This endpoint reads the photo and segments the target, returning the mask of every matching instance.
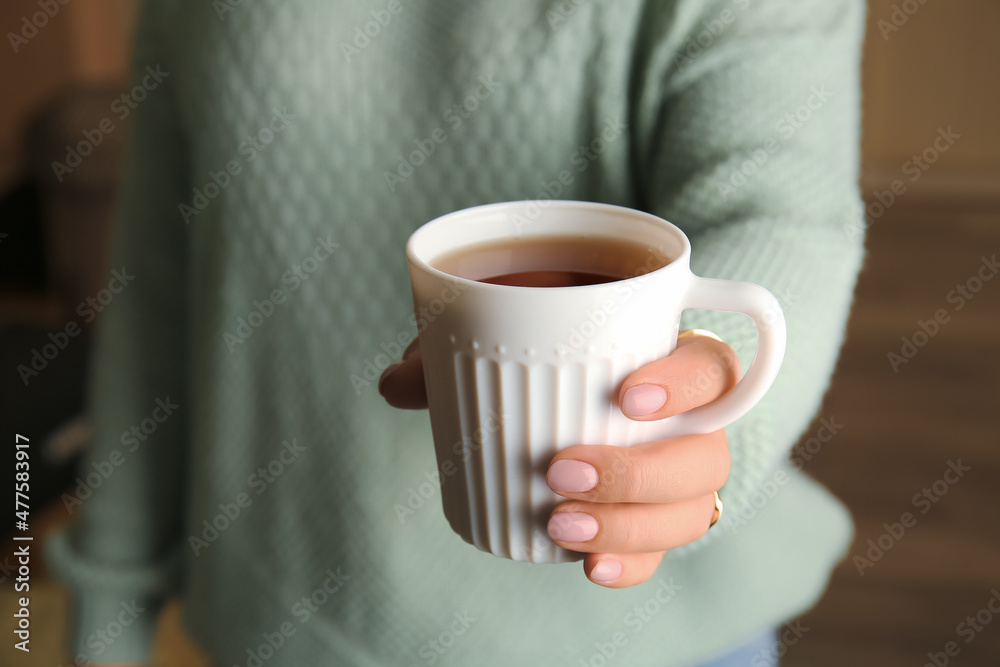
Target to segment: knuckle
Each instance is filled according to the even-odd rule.
[[[616,448],[612,462],[605,481],[605,492],[619,502],[633,502],[642,496],[646,481],[645,466],[642,465],[636,452],[628,447]]]
[[[614,532],[615,550],[627,553],[635,552],[645,538],[644,532],[641,526],[631,512],[625,511],[620,513],[615,519],[615,528]]]

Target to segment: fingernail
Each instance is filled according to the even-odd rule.
[[[662,386],[651,384],[639,384],[628,389],[623,397],[622,410],[626,415],[639,417],[653,414],[666,404],[668,396],[666,389]]]
[[[622,562],[612,559],[603,559],[591,570],[590,578],[594,581],[604,583],[613,581],[619,577],[623,570]]]
[[[383,387],[385,382],[391,374],[393,374],[398,368],[402,366],[403,362],[399,361],[392,364],[385,369],[379,379],[377,387],[380,394],[382,394]]]
[[[589,491],[595,487],[598,481],[598,472],[594,467],[582,461],[567,459],[562,459],[553,463],[550,467],[547,474],[547,482],[550,488],[557,492],[565,492],[576,493]]]
[[[598,533],[599,525],[596,519],[589,514],[577,512],[557,512],[550,519],[547,527],[549,535],[555,540],[566,542],[584,542],[593,539]]]

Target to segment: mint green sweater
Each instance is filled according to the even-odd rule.
[[[73,507],[80,521],[50,542],[50,563],[75,590],[76,632],[72,651],[98,663],[139,660],[146,656],[163,599],[180,595],[186,629],[218,665],[399,667],[408,665],[555,666],[600,665],[613,650],[619,665],[660,667],[700,662],[803,612],[817,601],[851,537],[845,508],[788,462],[788,451],[816,415],[840,346],[862,253],[858,189],[860,0],[503,0],[260,0],[256,2],[147,0],[137,42],[136,73],[148,86],[132,112],[132,140],[113,248],[113,266],[136,276],[101,316],[90,407],[96,436],[84,469],[111,460],[115,469]],[[548,196],[613,203],[650,211],[681,226],[693,240],[693,269],[701,275],[754,281],[771,289],[785,304],[789,344],[783,368],[769,395],[729,430],[733,472],[723,489],[727,517],[701,541],[668,554],[654,580],[623,591],[588,583],[579,566],[514,563],[479,552],[452,533],[442,514],[427,413],[390,410],[377,393],[376,378],[414,333],[403,243],[420,224],[447,212],[477,204]],[[750,361],[757,335],[742,315],[689,311],[683,324],[714,330]]]

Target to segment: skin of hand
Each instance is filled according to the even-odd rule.
[[[627,588],[647,581],[654,574],[667,550],[696,541],[706,533],[715,508],[713,495],[729,477],[730,455],[725,431],[678,437],[626,447],[595,445],[570,446],[554,455],[547,472],[547,485],[568,500],[555,507],[547,526],[553,541],[570,550],[586,553],[583,570],[592,582],[610,588]],[[617,401],[626,416],[638,422],[663,419],[709,403],[731,389],[741,377],[738,356],[728,345],[713,336],[690,332],[680,338],[674,352],[633,372],[622,382]],[[391,406],[404,409],[424,409],[427,402],[419,344],[415,340],[403,354],[403,360],[388,367],[380,377],[379,392]]]

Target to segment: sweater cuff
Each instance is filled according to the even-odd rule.
[[[147,663],[155,636],[159,613],[165,600],[159,597],[141,597],[123,598],[118,592],[96,589],[76,591],[73,595],[72,615],[69,628],[69,649],[77,662],[85,665],[91,663]]]

